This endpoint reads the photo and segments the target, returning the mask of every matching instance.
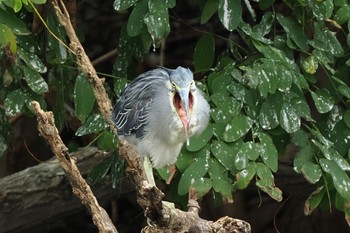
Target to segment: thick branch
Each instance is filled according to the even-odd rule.
[[[73,189],[73,193],[78,196],[81,201],[88,209],[92,215],[93,221],[98,228],[100,232],[117,232],[117,231],[107,213],[98,203],[95,197],[92,192],[90,187],[81,175],[76,165],[74,160],[72,160],[68,152],[68,148],[65,146],[60,137],[57,129],[54,123],[53,112],[44,112],[40,107],[39,103],[33,100],[32,105],[36,113],[38,124],[38,129],[41,135],[48,141],[51,146],[53,152],[60,163],[67,177],[70,182]]]
[[[67,179],[57,159],[53,159],[18,172],[0,179],[0,232],[24,232],[31,227],[43,224],[48,221],[59,218],[70,212],[75,212],[83,208],[80,201],[72,192]],[[86,147],[70,155],[76,159],[81,174],[85,177],[93,166],[101,162],[105,157],[101,151],[94,147]],[[122,180],[122,186],[118,191],[111,189],[112,183],[111,179],[107,177],[100,182],[92,187],[95,195],[100,200],[109,200],[120,192],[126,193],[134,191],[134,187],[127,178]]]

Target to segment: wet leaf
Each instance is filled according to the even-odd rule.
[[[117,78],[114,83],[114,92],[116,96],[120,96],[121,95],[123,90],[125,89],[128,84],[128,80],[123,78]]]
[[[145,27],[144,21],[143,20],[146,14],[148,9],[147,0],[142,0],[138,2],[137,2],[129,17],[127,24],[127,31],[128,35],[132,37],[138,35],[142,32],[142,28]]]
[[[197,192],[199,197],[203,197],[204,195],[208,193],[213,186],[213,183],[211,179],[202,177],[202,178],[196,180],[192,183],[191,187],[195,189]]]
[[[99,149],[106,151],[112,151],[116,149],[117,149],[117,139],[115,134],[109,131],[105,131],[107,130],[103,131],[101,136],[98,139],[97,144]]]
[[[219,141],[214,141],[211,143],[211,147],[210,149],[212,153],[216,158],[227,170],[231,170],[234,165],[235,156],[232,150],[225,142]]]
[[[4,104],[5,104],[5,114],[8,116],[14,116],[22,111],[23,106],[25,102],[27,99],[27,97],[25,93],[18,89],[19,90],[16,90],[7,95],[7,99],[6,97]]]
[[[6,25],[12,30],[15,35],[26,35],[30,34],[30,32],[25,24],[21,19],[17,18],[15,14],[13,14],[8,11],[4,10],[0,8],[0,23],[2,23]]]
[[[202,12],[201,17],[200,23],[203,24],[207,23],[210,19],[215,13],[218,9],[218,4],[217,0],[209,0],[205,2]]]
[[[218,11],[218,15],[221,22],[227,30],[231,31],[235,30],[241,21],[242,10],[242,6],[240,1],[232,0],[220,0],[219,2]]]
[[[214,61],[215,49],[215,44],[214,39],[212,34],[208,33],[201,37],[198,41],[195,48],[193,56],[193,61],[195,69],[195,71],[199,71],[208,70],[212,67]]]
[[[332,97],[327,89],[319,89],[315,92],[311,91],[310,90],[313,101],[314,100],[316,108],[320,113],[326,113],[330,111],[333,107],[334,105],[334,101]]]
[[[334,148],[323,145],[317,141],[315,140],[311,140],[315,146],[317,146],[321,151],[325,157],[326,158],[329,160],[334,161],[342,170],[346,171],[350,171],[350,165],[346,160],[346,159],[341,156]]]
[[[262,160],[273,172],[277,172],[278,164],[278,155],[277,150],[271,138],[268,134],[262,133],[258,133],[257,136],[259,137],[260,141],[260,147],[258,147],[260,154],[260,156]]]
[[[212,177],[212,186],[214,190],[215,191],[221,194],[226,201],[230,203],[232,203],[232,187],[231,180],[226,177],[217,176],[213,176],[215,177]]]
[[[80,120],[84,122],[91,112],[94,106],[95,102],[95,98],[93,90],[91,84],[87,81],[86,76],[86,75],[82,73],[77,76],[74,88],[74,92],[73,97],[74,95],[75,112],[77,116]]]
[[[309,50],[308,49],[308,42],[307,38],[304,33],[301,26],[296,23],[292,18],[281,16],[283,15],[277,14],[277,19],[284,29],[287,34],[287,36],[291,38],[295,43],[298,47],[305,51]]]
[[[260,111],[259,118],[259,123],[262,128],[266,130],[268,130],[276,128],[279,124],[278,114],[277,111],[277,107],[275,104],[275,99],[270,98],[266,98],[268,99],[262,104]]]
[[[97,132],[98,132],[105,129],[108,125],[106,121],[104,119],[101,114],[92,114],[94,115],[90,115],[86,120],[78,129],[75,134],[77,136],[81,136],[92,133]]]
[[[237,153],[236,157],[237,156],[240,154],[245,154],[249,160],[255,161],[259,156],[260,152],[260,144],[255,143],[251,141],[248,141],[243,144]],[[237,169],[239,169],[238,166]]]
[[[310,41],[310,44],[315,48],[319,50],[324,51],[333,55],[337,57],[342,56],[344,52],[342,47],[340,43],[333,33],[326,28],[321,28],[321,26],[317,24],[315,24],[315,36],[314,40]]]
[[[223,136],[225,141],[228,142],[232,142],[237,140],[244,136],[250,129],[252,125],[252,121],[249,117],[242,115],[238,115],[240,116],[233,117],[231,121],[225,128],[225,130]]]
[[[201,158],[191,164],[183,173],[180,179],[178,186],[178,194],[180,195],[184,195],[188,192],[190,187],[197,181],[203,179],[204,176],[207,172],[209,168],[208,161],[206,158]]]
[[[138,1],[136,0],[114,0],[113,6],[116,11],[124,10],[127,9],[132,6]]]
[[[212,137],[213,135],[213,129],[211,125],[210,125],[199,135],[197,135],[190,138],[189,145],[186,145],[186,149],[191,152],[198,151],[207,145],[207,144]]]
[[[322,21],[331,17],[333,10],[333,0],[324,0],[322,1],[308,1],[308,3],[310,6],[314,15],[315,15],[317,19]]]
[[[301,170],[301,171],[306,179],[307,179],[307,181],[313,184],[317,183],[321,177],[322,173],[322,171],[319,165],[317,164],[315,164],[309,161],[306,162],[306,163],[302,165]]]
[[[350,13],[350,5],[344,4],[346,5],[344,5],[337,10],[334,17],[335,21],[340,25],[346,23],[346,21],[348,21],[350,16],[349,11]]]
[[[246,152],[250,153],[249,152],[253,153],[250,150],[249,145],[251,146],[253,144],[248,144],[250,143],[246,144],[243,144],[243,145],[234,158],[234,162],[236,169],[241,170],[245,169],[247,167],[248,163],[248,154]],[[254,158],[254,155],[250,155],[253,156]]]
[[[265,164],[261,163],[257,163],[256,166],[257,175],[259,179],[256,182],[257,187],[258,187],[272,198],[278,201],[282,201],[282,191],[274,185],[274,178],[271,172],[271,171]]]
[[[241,171],[237,173],[235,182],[233,185],[234,189],[244,189],[249,185],[251,181],[254,177],[256,173],[256,170],[255,163],[249,163],[246,168]]]
[[[279,116],[279,121],[282,128],[288,133],[293,133],[299,130],[299,129],[301,125],[300,117],[298,115],[295,109],[291,104],[289,101],[287,101],[282,105],[281,110]]]
[[[313,211],[314,210],[319,206],[323,198],[326,193],[326,189],[324,186],[320,186],[322,187],[317,188],[308,198],[305,203],[304,210],[304,214],[306,215],[310,215]]]
[[[340,195],[347,200],[349,200],[350,198],[350,179],[346,172],[344,171],[333,161],[321,158],[319,162],[323,171],[331,175],[334,185],[335,188]]]
[[[38,94],[42,94],[46,92],[48,92],[48,85],[41,75],[36,71],[26,66],[22,66],[24,77],[28,85],[34,92]]]
[[[154,1],[149,1],[148,4],[149,12],[145,15],[144,20],[144,21],[147,26],[148,31],[151,36],[153,40],[153,42],[156,42],[161,39],[167,36],[170,31],[168,9],[164,1],[162,0],[152,0]]]
[[[18,56],[31,68],[36,71],[40,73],[44,73],[48,70],[47,69],[46,67],[37,55],[31,52],[29,52],[20,47],[19,47],[17,51]]]
[[[340,85],[338,88],[339,92],[344,96],[349,99],[350,99],[350,89],[349,87],[344,85]]]

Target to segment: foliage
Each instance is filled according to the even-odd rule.
[[[203,134],[190,140],[190,144],[184,147],[176,165],[181,174],[178,183],[173,183],[180,195],[185,195],[191,186],[197,189],[201,195],[211,192],[227,201],[232,201],[232,191],[244,189],[252,183],[278,201],[282,201],[282,191],[274,184],[274,175],[277,171],[279,158],[285,154],[287,145],[298,146],[298,153],[292,157],[295,172],[303,174],[307,181],[317,185],[317,189],[306,202],[309,212],[324,203],[329,203],[327,207],[335,207],[344,212],[349,220],[350,184],[349,172],[350,146],[350,84],[349,80],[350,62],[350,4],[344,0],[317,0],[283,1],[266,0],[244,1],[222,0],[193,1],[201,11],[201,16],[197,19],[198,27],[218,21],[224,29],[224,33],[211,32],[200,29],[202,33],[193,52],[193,62],[195,72],[206,77],[198,85],[206,93],[211,106],[211,122]],[[94,111],[94,99],[89,84],[74,67],[74,58],[60,42],[55,39],[47,31],[37,34],[30,33],[25,22],[33,8],[28,0],[16,1],[0,1],[0,30],[4,32],[0,36],[1,51],[0,74],[3,78],[0,91],[1,99],[5,99],[5,111],[0,112],[1,123],[5,119],[4,114],[11,116],[21,113],[30,114],[29,102],[34,99],[45,105],[44,94],[54,87],[57,92],[53,108],[58,126],[61,130],[65,123],[64,102],[74,102],[76,115],[82,123],[75,135],[79,136],[102,131],[97,144],[106,150],[115,151],[115,138],[106,129],[106,124],[99,114]],[[128,68],[133,67],[135,57],[142,58],[148,54],[151,47],[158,48],[171,31],[172,20],[169,16],[169,9],[173,9],[181,1],[115,0],[113,7],[118,11],[131,12],[119,38],[118,49],[119,55],[112,72],[118,78],[114,80],[114,94],[119,94],[127,82]],[[50,11],[45,23],[65,43],[65,34]],[[102,176],[111,168],[116,170],[116,156],[110,158],[95,171],[92,180]],[[0,155],[4,150],[9,134],[8,128],[1,124]],[[216,44],[219,40],[224,41],[226,48],[218,50]],[[159,174],[166,180],[167,173],[159,169]],[[74,82],[74,88],[69,87]]]

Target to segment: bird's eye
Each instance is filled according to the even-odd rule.
[[[174,92],[176,91],[176,87],[175,83],[174,84],[172,81],[171,86],[172,84],[171,91]]]
[[[193,80],[190,85],[192,91],[194,91],[196,88],[195,82]]]

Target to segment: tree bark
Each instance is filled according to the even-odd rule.
[[[69,182],[58,161],[54,159],[0,179],[0,233],[21,231],[49,220],[64,215],[65,213],[75,211],[82,208],[83,206],[79,199],[73,194]],[[89,171],[95,165],[102,161],[105,157],[102,152],[93,147],[88,147],[70,155],[77,159],[77,164],[82,175],[86,176]],[[103,181],[93,187],[94,193],[99,200],[108,200],[121,191],[112,189],[111,179],[107,177]],[[130,183],[124,180],[122,192],[125,193],[135,189]]]

